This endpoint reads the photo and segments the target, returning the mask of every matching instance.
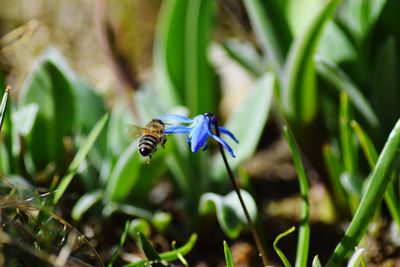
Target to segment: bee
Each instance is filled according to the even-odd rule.
[[[153,120],[143,127],[138,126],[134,125],[131,126],[131,134],[135,136],[141,136],[138,145],[138,150],[141,156],[148,157],[147,163],[149,163],[153,154],[155,153],[159,144],[164,148],[167,140],[166,135],[164,129],[165,129],[165,125],[161,120],[157,119],[153,119]]]

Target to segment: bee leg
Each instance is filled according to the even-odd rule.
[[[208,149],[208,145],[206,144],[202,150],[204,151]]]
[[[151,156],[149,156],[146,162],[148,164],[150,164],[151,160]]]
[[[165,145],[167,141],[167,139],[165,135],[161,137],[161,145],[163,149],[165,149]]]

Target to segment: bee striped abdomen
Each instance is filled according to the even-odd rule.
[[[142,156],[146,157],[148,156],[150,157],[156,150],[159,140],[157,137],[147,134],[149,135],[144,135],[140,138],[138,146],[139,152]]]

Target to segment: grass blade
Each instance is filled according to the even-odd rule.
[[[56,204],[64,193],[70,183],[71,182],[81,163],[85,158],[88,153],[94,144],[94,143],[101,132],[107,121],[109,115],[105,114],[94,126],[92,130],[83,144],[79,149],[71,163],[67,171],[67,173],[62,179],[60,183],[57,187],[57,189],[54,196],[53,203]]]
[[[82,218],[83,214],[87,212],[94,204],[101,200],[104,194],[105,193],[101,190],[97,190],[95,191],[89,192],[80,197],[74,206],[71,213],[72,218],[76,221],[78,221]]]
[[[303,35],[296,39],[291,48],[286,63],[284,74],[281,80],[282,84],[282,105],[287,116],[291,120],[299,123],[312,121],[316,115],[318,102],[317,97],[317,89],[315,83],[315,68],[313,59],[316,48],[325,23],[332,15],[335,11],[338,0],[325,1],[325,2],[312,20]]]
[[[7,86],[0,105],[0,132],[1,130],[5,116],[6,109],[8,101],[9,91],[11,90],[11,86]]]
[[[374,168],[378,159],[378,155],[374,146],[371,140],[361,127],[356,121],[351,121],[351,125],[356,133],[368,162],[372,170]],[[387,206],[392,217],[400,227],[400,211],[398,208],[398,202],[392,180],[388,185],[385,194],[384,198]]]
[[[379,128],[379,121],[374,112],[369,102],[365,98],[362,94],[360,90],[340,68],[334,63],[320,56],[315,56],[315,61],[318,73],[326,80],[332,84],[335,88],[339,90],[344,91],[349,95],[349,98],[354,106],[360,113],[369,123],[373,127],[376,129]]]
[[[294,138],[292,134],[288,128],[284,126],[283,130],[284,136],[286,140],[289,145],[296,171],[299,178],[300,191],[302,198],[301,218],[301,222],[299,228],[299,234],[297,246],[297,250],[295,266],[299,267],[303,267],[307,266],[308,252],[309,248],[310,230],[309,206],[308,197],[308,181],[301,158],[299,150]]]
[[[390,174],[391,168],[398,151],[400,144],[400,121],[399,119],[391,132],[379,157],[372,174],[371,181],[368,186],[359,206],[353,218],[342,239],[336,247],[333,254],[328,261],[327,266],[342,266],[346,257],[348,257],[351,252],[361,239],[365,233],[370,222],[379,204],[383,197],[388,184],[391,178]]]
[[[226,267],[234,267],[233,259],[228,245],[226,241],[223,242],[224,249],[224,253],[225,257]]]
[[[283,66],[284,60],[284,51],[282,51],[282,47],[278,38],[277,33],[269,17],[267,16],[263,6],[262,1],[258,0],[244,0],[243,3],[248,15],[255,33],[260,43],[265,55],[271,60],[274,71],[279,76],[281,72]]]
[[[128,220],[125,224],[125,227],[123,232],[121,235],[118,245],[113,254],[108,264],[107,263],[107,267],[112,267],[113,265],[113,264],[119,255],[124,244],[126,240],[126,238],[128,234],[130,223]]]
[[[277,243],[278,243],[280,239],[288,235],[294,231],[295,231],[295,227],[294,226],[292,227],[286,231],[278,235],[275,239],[273,243],[273,245],[274,249],[282,261],[285,267],[291,267],[291,265],[290,263],[282,251],[277,247]]]
[[[162,260],[169,261],[177,260],[178,258],[178,254],[183,255],[185,255],[191,251],[197,240],[197,236],[196,234],[192,234],[189,239],[187,243],[181,247],[173,250],[173,251],[164,252],[159,254]],[[146,264],[149,264],[149,261],[146,259],[144,259],[139,261],[125,265],[123,266],[126,267],[139,267],[146,266]]]

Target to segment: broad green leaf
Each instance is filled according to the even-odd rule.
[[[282,92],[282,104],[285,114],[290,121],[298,123],[305,123],[310,122],[315,118],[318,108],[318,98],[317,94],[315,68],[313,57],[323,31],[325,24],[333,14],[337,6],[338,0],[330,0],[323,3],[312,19],[305,32],[296,38],[291,48],[286,62],[284,74],[281,80]]]
[[[98,120],[89,134],[86,140],[79,149],[76,154],[68,168],[67,173],[61,180],[61,181],[57,187],[54,197],[53,202],[55,204],[57,203],[69,185],[77,171],[80,165],[87,155],[92,147],[97,138],[101,132],[106,123],[108,118],[108,114],[105,114],[99,121]]]
[[[185,66],[185,72],[180,74],[185,78],[185,104],[193,114],[200,114],[216,110],[218,97],[218,93],[216,83],[215,74],[208,61],[208,46],[209,46],[215,10],[215,1],[211,0],[203,0],[199,1],[188,1],[187,11],[185,23],[185,44],[184,48]]]
[[[315,16],[318,11],[317,7],[322,3],[318,0],[303,0],[301,1],[287,1],[286,12],[286,18],[293,36],[298,36],[305,32],[310,23],[312,18]]]
[[[363,256],[365,249],[356,247],[354,254],[352,256],[349,261],[347,265],[347,267],[359,267],[360,265],[363,261]],[[363,267],[365,264],[364,262]]]
[[[91,207],[102,199],[103,195],[103,191],[99,190],[89,192],[80,197],[74,206],[71,213],[71,217],[76,221],[79,221],[82,217]]]
[[[185,80],[184,76],[185,72],[185,21],[186,21],[188,1],[171,0],[163,1],[160,13],[159,19],[157,23],[157,29],[155,38],[154,51],[155,69],[157,76],[157,82],[158,86],[162,91],[166,102],[171,106],[184,103],[185,95]]]
[[[103,100],[99,95],[95,93],[94,88],[92,88],[88,82],[80,78],[76,78],[73,82],[73,86],[72,87],[75,93],[77,99],[76,110],[77,110],[76,115],[75,126],[78,132],[82,136],[86,136],[91,130],[94,121],[98,120],[105,114],[107,110],[105,104]],[[106,153],[106,142],[107,132],[103,131],[98,138],[94,145],[94,149],[91,150],[89,154],[89,158],[92,159],[92,162],[99,170],[102,163],[103,165],[103,158]]]
[[[345,258],[348,257],[365,233],[369,224],[383,197],[391,177],[390,173],[394,161],[397,156],[400,145],[400,119],[394,127],[387,140],[380,154],[376,165],[371,176],[371,180],[369,184],[354,216],[347,229],[343,238],[338,245],[337,245],[333,254],[328,261],[327,266],[339,266],[343,265]]]
[[[115,201],[121,201],[130,195],[135,195],[135,200],[137,201],[145,199],[149,190],[151,189],[154,184],[155,180],[159,178],[166,168],[163,158],[164,152],[162,148],[158,148],[157,152],[153,156],[151,162],[148,164],[146,163],[147,159],[143,158],[138,151],[138,142],[134,140],[127,148],[118,159],[111,173],[106,186],[105,197],[110,200]]]
[[[257,146],[267,120],[272,101],[275,82],[274,76],[269,72],[256,81],[252,90],[247,97],[234,113],[227,120],[225,127],[233,133],[239,141],[239,144],[233,144],[232,148],[237,158],[230,160],[230,165],[233,170],[235,169],[253,154]],[[221,181],[226,175],[225,165],[220,155],[216,155],[217,158],[213,160],[214,165],[212,171],[213,178],[218,181]],[[225,139],[229,142],[228,138]]]
[[[33,103],[37,104],[39,108],[32,132],[26,142],[29,155],[34,164],[35,170],[43,170],[50,162],[55,162],[60,170],[64,169],[65,155],[65,151],[63,143],[63,138],[72,134],[74,120],[76,110],[75,106],[76,100],[75,96],[71,88],[71,83],[72,75],[66,64],[59,53],[52,49],[49,49],[42,55],[37,64],[25,82],[20,92],[19,103],[20,107]]]
[[[266,68],[266,64],[253,45],[249,43],[243,43],[236,39],[231,39],[222,44],[222,46],[227,54],[231,58],[251,74],[256,77],[258,77],[265,73]]]
[[[374,25],[381,13],[381,12],[387,1],[385,0],[353,0],[351,1],[343,1],[343,4],[341,8],[340,17],[346,26],[350,31],[359,44],[363,42],[367,35],[370,34],[371,29]]]
[[[373,128],[378,129],[380,124],[378,119],[375,114],[375,113],[370,104],[362,94],[360,90],[348,76],[334,63],[326,59],[321,56],[316,56],[315,61],[318,73],[325,79],[329,82],[333,84],[335,88],[348,94],[350,100],[354,106]]]
[[[371,94],[372,104],[373,104],[380,122],[384,129],[384,135],[388,132],[392,126],[400,116],[400,108],[399,106],[400,92],[399,88],[400,84],[400,79],[398,74],[400,70],[399,58],[399,54],[397,51],[397,42],[394,37],[390,37],[383,42],[382,43],[382,47],[379,48],[379,52],[374,65],[372,83],[373,87]]]
[[[208,61],[208,50],[215,6],[215,2],[210,0],[194,1],[186,1],[168,0],[163,3],[156,36],[154,56],[156,69],[158,76],[158,87],[163,90],[166,102],[171,106],[179,104],[183,104],[189,107],[190,111],[196,114],[212,111],[216,109],[216,94],[217,96],[215,75]]]
[[[197,240],[197,236],[196,234],[192,234],[189,239],[187,243],[181,247],[173,250],[173,251],[164,252],[159,254],[162,260],[167,261],[172,261],[178,259],[178,254],[183,255],[185,255],[191,251]],[[125,265],[123,266],[126,267],[140,267],[145,266],[149,264],[149,260],[141,260],[136,262]]]
[[[107,182],[105,193],[106,198],[112,201],[118,201],[124,199],[129,193],[138,178],[139,171],[142,159],[138,151],[137,146],[137,142],[132,142],[129,146],[121,155],[114,167]]]
[[[295,231],[295,227],[294,226],[292,227],[286,231],[278,235],[275,239],[273,243],[273,245],[274,249],[280,258],[283,263],[285,267],[290,267],[291,265],[289,261],[284,254],[277,246],[277,244],[281,238],[285,237],[294,231]]]
[[[217,217],[219,223],[221,227],[225,234],[231,238],[236,238],[240,233],[243,227],[248,224],[244,213],[242,209],[238,198],[235,191],[233,191],[225,196],[218,195],[214,193],[206,193],[201,196],[199,207],[200,214],[205,214],[213,212],[215,210]],[[242,189],[241,191],[242,196],[250,216],[254,221],[257,215],[257,210],[255,202],[251,195]]]
[[[34,103],[32,103],[25,106],[21,107],[16,111],[12,114],[13,119],[13,123],[17,131],[20,135],[24,137],[28,136],[31,132],[39,109],[38,105]]]
[[[223,241],[224,251],[226,266],[227,267],[234,267],[233,259],[228,245],[226,241]]]
[[[259,0],[244,0],[243,3],[251,23],[253,29],[263,51],[263,53],[271,62],[275,73],[279,76],[283,67],[284,59],[284,50],[279,37],[279,31],[275,28],[271,19],[274,16],[268,16],[267,11],[264,9],[263,2]]]
[[[308,179],[301,158],[299,150],[293,135],[287,127],[284,127],[283,130],[284,136],[289,146],[291,153],[293,162],[299,179],[299,183],[302,202],[301,213],[301,222],[299,228],[299,233],[297,245],[297,249],[295,266],[302,267],[307,265],[307,263],[310,239],[310,221],[309,192]]]
[[[348,61],[352,62],[357,59],[357,52],[351,42],[347,36],[340,27],[338,27],[336,23],[329,20],[323,33],[317,50],[317,54],[320,55],[328,60],[333,62],[337,64]]]

